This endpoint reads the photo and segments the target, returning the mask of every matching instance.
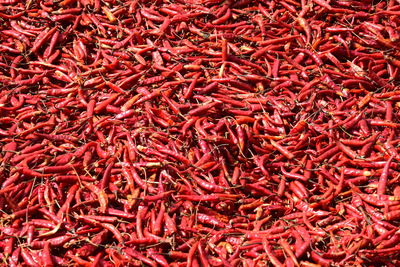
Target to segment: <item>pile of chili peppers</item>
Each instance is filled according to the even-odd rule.
[[[400,245],[400,140],[399,136],[400,84],[400,4],[398,0],[379,1],[351,0],[238,0],[156,0],[152,1],[78,0],[0,0],[0,257],[2,265],[59,266],[344,266],[399,265]]]

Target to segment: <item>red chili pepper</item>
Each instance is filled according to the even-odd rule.
[[[385,259],[397,251],[398,187],[398,99],[397,79],[399,75],[397,34],[393,19],[399,11],[395,1],[377,3],[316,0],[311,1],[229,1],[207,0],[200,4],[195,1],[156,2],[132,1],[126,6],[115,3],[111,5],[99,0],[62,1],[60,7],[50,2],[24,4],[10,0],[1,9],[0,79],[5,86],[0,94],[0,184],[0,205],[6,225],[1,228],[6,235],[0,243],[6,265],[118,265],[205,266],[264,265],[271,261],[277,265],[361,265],[366,261],[382,265],[389,264]],[[15,247],[16,235],[23,249]]]
[[[52,29],[48,29],[40,34],[39,35],[36,40],[33,44],[33,45],[30,51],[33,53],[37,52],[38,48],[39,50],[43,44],[47,41],[49,37],[54,35],[53,34],[57,31],[57,27],[53,27]]]
[[[40,266],[32,257],[32,255],[26,250],[28,249],[21,249],[21,255],[26,265],[27,264],[29,266]]]

